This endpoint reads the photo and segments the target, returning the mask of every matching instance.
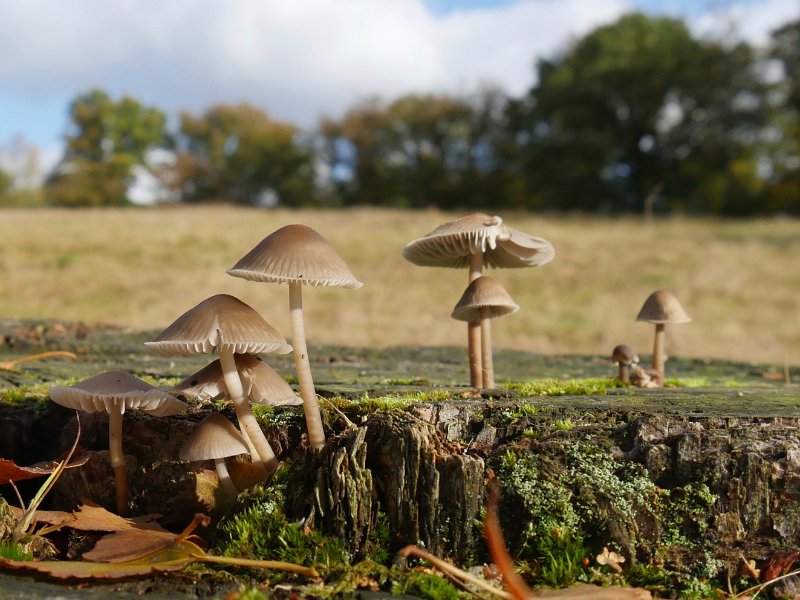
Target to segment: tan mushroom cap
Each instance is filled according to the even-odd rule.
[[[282,227],[265,238],[226,272],[231,275],[253,281],[282,283],[297,282],[314,286],[335,286],[349,288],[360,288],[364,284],[357,280],[335,248],[322,236],[312,228],[301,224],[293,224]]]
[[[219,413],[213,413],[201,421],[179,450],[180,459],[190,461],[196,461],[216,459],[221,459],[232,456],[249,453],[249,451],[244,438],[238,430],[229,420]]]
[[[284,338],[251,307],[235,297],[225,294],[219,294],[205,300],[182,315],[152,341],[144,343],[151,351],[161,354],[173,354],[184,355],[209,353],[220,346],[225,346],[234,353],[244,354],[271,353],[285,354],[292,351],[292,347],[286,343]]]
[[[516,268],[540,266],[552,260],[555,255],[555,251],[549,241],[520,232],[505,225],[499,216],[491,216],[484,213],[473,213],[442,225],[423,237],[408,243],[403,250],[403,256],[415,265],[457,268],[467,267],[472,253],[483,252],[485,265],[499,268]]]
[[[89,378],[71,386],[51,386],[49,392],[51,400],[65,407],[90,413],[99,412],[108,412],[111,407],[120,408],[123,413],[127,409],[138,409],[157,417],[170,416],[182,412],[187,408],[186,404],[160,389],[149,384],[127,373],[119,371],[110,371]]]
[[[686,323],[692,321],[674,295],[667,291],[659,290],[650,295],[646,300],[636,318],[637,321],[643,321],[657,324]]]
[[[451,314],[454,319],[470,322],[479,320],[485,316],[489,318],[495,318],[516,312],[519,307],[499,282],[488,276],[480,276],[470,283]],[[484,315],[482,309],[489,308],[488,315]]]
[[[271,367],[254,355],[236,354],[234,357],[237,369],[241,378],[244,393],[250,402],[275,406],[302,404],[302,399],[297,396],[287,382]],[[229,397],[219,360],[215,360],[199,371],[173,386],[172,390],[203,401]]]
[[[620,344],[615,346],[612,352],[612,361],[616,363],[620,362],[624,364],[637,363],[640,361],[639,356],[631,346],[626,344]]]

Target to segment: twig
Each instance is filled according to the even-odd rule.
[[[57,357],[68,358],[75,361],[78,358],[76,354],[66,351],[49,351],[31,355],[7,361],[0,362],[0,370],[5,370],[10,371],[14,370],[17,365],[27,362],[48,358],[53,358]]]
[[[357,425],[350,420],[345,414],[328,399],[321,396],[317,395],[317,398],[322,401],[328,405],[344,420],[347,427],[351,429],[357,428]]]
[[[427,561],[443,572],[471,584],[504,600],[514,600],[514,597],[506,591],[499,589],[484,581],[452,565],[422,549],[414,545],[409,545],[399,551],[399,555],[405,557],[412,555]]]
[[[763,583],[756,585],[741,592],[733,598],[741,598],[753,591],[755,591],[755,593],[750,600],[754,600],[758,594],[769,586],[779,581],[793,576],[800,575],[800,569],[798,569],[775,578]]]

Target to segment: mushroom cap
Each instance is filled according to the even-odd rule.
[[[459,268],[468,267],[471,253],[483,252],[485,265],[499,268],[516,268],[540,266],[552,260],[555,255],[555,251],[549,241],[520,232],[505,225],[500,217],[488,215],[484,213],[473,213],[442,225],[423,237],[408,243],[403,250],[403,256],[415,265]]]
[[[341,256],[327,240],[312,228],[301,224],[293,224],[282,227],[266,237],[226,272],[231,275],[253,281],[282,283],[297,282],[314,286],[336,286],[348,288],[360,288],[364,284],[357,280]]]
[[[234,358],[242,383],[245,395],[250,402],[276,406],[281,405],[302,405],[302,399],[297,396],[287,382],[272,368],[256,356],[245,354],[235,354]],[[221,398],[229,398],[219,359],[215,360],[199,371],[188,377],[170,389],[203,401]]]
[[[451,314],[454,319],[471,322],[479,320],[484,317],[482,309],[489,308],[488,318],[494,318],[515,312],[520,309],[500,283],[488,276],[480,276],[471,282],[465,291]]]
[[[234,425],[226,418],[219,413],[214,412],[200,422],[192,433],[186,440],[179,450],[179,458],[188,461],[197,461],[223,458],[248,453],[249,451],[244,438]]]
[[[615,346],[612,352],[612,361],[616,363],[630,364],[631,363],[638,363],[639,359],[638,355],[632,347],[626,344],[620,344]]]
[[[184,355],[208,353],[223,346],[235,353],[274,353],[285,354],[291,352],[292,348],[278,332],[251,307],[235,297],[225,294],[219,294],[205,300],[179,317],[152,341],[144,343],[151,351],[161,354],[173,354]]]
[[[128,409],[139,409],[157,417],[174,415],[184,411],[188,405],[169,394],[127,373],[119,371],[110,371],[92,377],[70,386],[50,386],[49,395],[53,401],[65,407],[90,413],[99,412],[109,412],[109,409],[119,407],[123,413]]]
[[[674,295],[667,291],[659,290],[652,293],[646,300],[636,318],[637,321],[643,321],[657,324],[684,323],[691,322],[690,318]]]

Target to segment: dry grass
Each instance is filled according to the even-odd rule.
[[[236,295],[262,312],[271,323],[288,335],[287,290],[283,286],[253,283],[228,276],[224,271],[267,234],[286,223],[303,222],[317,229],[340,250],[355,274],[366,284],[361,290],[315,288],[306,291],[307,329],[311,341],[348,345],[464,345],[465,325],[448,317],[466,284],[466,271],[414,267],[399,255],[405,243],[460,215],[432,211],[409,212],[369,209],[337,212],[269,211],[220,207],[113,210],[0,210],[0,317],[53,318],[122,324],[138,329],[160,329],[205,297],[222,292]],[[695,322],[668,328],[667,353],[674,355],[782,363],[786,352],[794,364],[800,360],[800,222],[794,220],[720,221],[675,218],[646,225],[634,218],[548,217],[524,213],[504,215],[507,224],[551,241],[557,250],[556,260],[542,268],[493,272],[523,309],[494,323],[495,346],[547,353],[608,354],[616,343],[626,342],[649,355],[652,327],[633,320],[647,294],[662,287],[675,293]]]

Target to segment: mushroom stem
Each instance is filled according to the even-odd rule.
[[[481,311],[480,331],[481,335],[482,378],[482,388],[493,389],[495,385],[493,366],[492,345],[491,320],[489,316],[491,309],[485,306]]]
[[[481,326],[480,321],[468,322],[468,353],[470,369],[470,385],[474,388],[483,388],[483,372],[481,352]]]
[[[307,427],[309,444],[315,449],[319,450],[324,446],[325,437],[321,415],[312,376],[305,337],[302,301],[302,285],[299,281],[289,282],[289,296],[293,351],[296,373],[299,385]]]
[[[620,360],[619,365],[619,378],[621,383],[626,384],[630,383],[630,379],[629,375],[628,364]]]
[[[220,363],[228,392],[234,406],[240,428],[249,442],[248,446],[252,446],[251,453],[252,462],[256,467],[265,470],[264,476],[274,471],[277,467],[277,460],[273,451],[262,431],[251,410],[249,402],[244,398],[243,389],[232,351],[220,343],[219,348]]]
[[[220,484],[229,496],[229,497],[234,498],[238,495],[238,491],[232,481],[228,472],[224,458],[218,458],[214,460]]]
[[[127,467],[122,447],[123,402],[119,399],[114,399],[113,408],[109,408],[109,457],[115,474],[116,508],[118,514],[123,515],[127,514],[128,492]]]
[[[662,382],[664,379],[664,372],[665,368],[664,363],[664,351],[665,329],[665,323],[656,323],[655,328],[655,334],[653,350],[652,366],[658,373]]]
[[[468,322],[468,354],[470,366],[470,379],[471,387],[477,388],[481,388],[485,387],[483,379],[483,367],[481,353],[481,325],[479,321]],[[469,284],[482,275],[484,257],[482,251],[479,250],[470,254],[469,271]]]

